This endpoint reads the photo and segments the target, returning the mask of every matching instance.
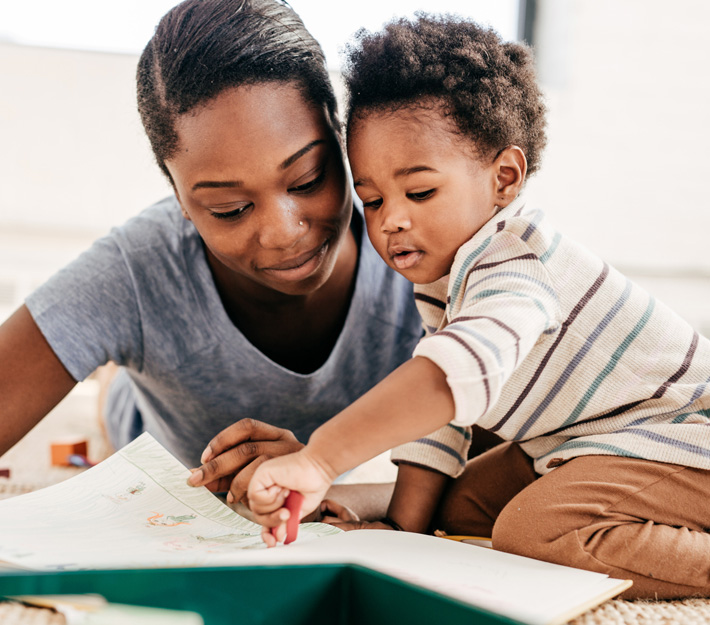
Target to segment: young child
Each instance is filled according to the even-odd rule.
[[[356,46],[350,48],[346,79],[349,94],[348,151],[356,192],[363,201],[369,238],[386,263],[413,282],[426,333],[411,358],[365,395],[315,431],[304,449],[260,464],[247,493],[268,545],[275,543],[270,526],[281,540],[289,511],[282,506],[290,489],[305,494],[304,515],[315,508],[336,476],[376,454],[412,440],[394,452],[394,458],[457,477],[441,501],[433,530],[492,536],[493,548],[634,580],[625,597],[674,598],[710,594],[710,387],[710,344],[678,316],[590,252],[558,233],[542,212],[527,205],[521,193],[527,176],[538,169],[544,142],[545,107],[535,82],[531,53],[522,45],[502,42],[496,33],[460,19],[420,15],[416,20],[395,20],[378,34],[359,33]],[[472,423],[509,441],[464,464]],[[414,496],[405,504],[421,505]]]

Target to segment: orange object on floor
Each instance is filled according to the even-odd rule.
[[[84,439],[68,439],[66,440],[59,440],[51,443],[51,464],[55,466],[73,466],[69,459],[70,456],[76,454],[84,456],[88,455],[88,442]]]

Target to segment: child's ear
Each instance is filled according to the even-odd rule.
[[[515,145],[512,145],[505,148],[497,157],[494,163],[496,170],[497,179],[496,200],[497,205],[501,208],[505,207],[517,197],[521,190],[525,180],[527,169],[527,161],[524,153],[521,148]]]

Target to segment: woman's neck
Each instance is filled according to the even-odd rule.
[[[260,289],[257,293],[245,288],[234,275],[226,274],[212,267],[212,272],[219,294],[228,316],[234,324],[250,342],[266,356],[287,369],[300,373],[310,373],[321,367],[328,358],[344,326],[355,285],[358,257],[358,247],[352,232],[348,230],[331,274],[323,286],[310,293],[302,295],[290,295],[270,290]]]

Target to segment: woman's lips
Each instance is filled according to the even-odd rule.
[[[329,241],[326,240],[322,245],[316,248],[298,256],[273,266],[263,268],[262,271],[283,280],[296,281],[306,278],[318,269],[329,247]]]

